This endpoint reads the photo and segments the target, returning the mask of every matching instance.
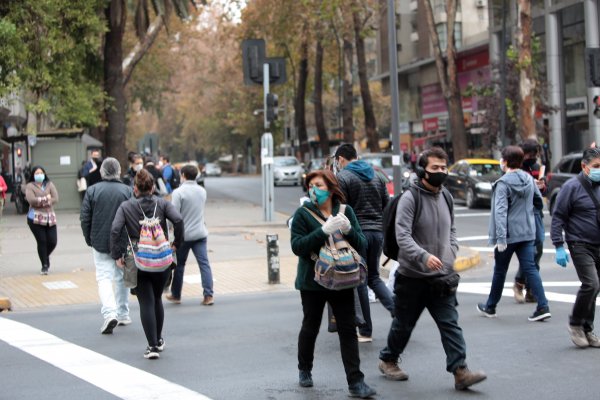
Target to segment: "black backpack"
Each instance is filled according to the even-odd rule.
[[[383,254],[389,259],[384,262],[384,266],[390,259],[397,261],[399,248],[396,238],[395,229],[395,225],[398,202],[400,198],[406,191],[405,191],[395,196],[386,206],[383,213]],[[412,193],[415,203],[415,213],[413,221],[413,230],[420,216],[421,211],[420,190],[413,186],[408,189]],[[442,187],[442,193],[450,210],[452,221],[454,223],[453,204],[451,195],[445,187]]]
[[[179,170],[171,166],[172,170],[172,174],[171,178],[169,182],[172,190],[173,190],[179,187],[181,182],[181,178]]]

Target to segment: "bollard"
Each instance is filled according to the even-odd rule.
[[[272,235],[266,235],[267,242],[268,274],[268,278],[269,284],[280,284],[280,265],[279,254],[278,237],[277,233]]]

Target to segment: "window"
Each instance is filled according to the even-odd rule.
[[[441,23],[436,25],[436,30],[438,34],[439,39],[440,49],[442,52],[446,51],[447,45],[447,23]],[[455,22],[454,30],[455,42],[455,47],[458,51],[462,46],[462,24],[459,22]]]

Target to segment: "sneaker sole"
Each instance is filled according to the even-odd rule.
[[[118,321],[118,326],[127,326],[131,324],[133,322],[130,320],[121,320],[123,321]]]
[[[152,352],[148,354],[144,354],[144,358],[149,359],[158,359],[160,358],[160,354],[156,352]]]
[[[486,312],[481,310],[480,308],[476,306],[477,311],[483,316],[489,318],[495,318],[498,316],[495,314],[490,314]]]
[[[551,318],[551,314],[552,313],[549,312],[545,313],[535,317],[528,317],[528,320],[532,322],[541,322]]]
[[[101,334],[112,334],[115,327],[118,325],[118,321],[115,319],[114,319],[110,321],[105,328],[101,330]]]

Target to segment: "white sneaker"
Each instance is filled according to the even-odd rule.
[[[121,326],[126,326],[131,324],[132,322],[132,321],[129,316],[125,316],[127,317],[116,318],[118,319],[118,325]]]
[[[117,326],[118,322],[117,318],[113,317],[109,317],[105,319],[103,324],[101,328],[101,333],[104,334],[111,334],[113,333],[113,329]]]
[[[358,342],[361,343],[369,343],[373,341],[372,337],[370,336],[364,336],[360,334],[357,334]]]
[[[597,337],[594,333],[595,332],[586,332],[585,335],[590,347],[599,348],[600,348],[600,338]]]

